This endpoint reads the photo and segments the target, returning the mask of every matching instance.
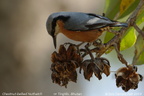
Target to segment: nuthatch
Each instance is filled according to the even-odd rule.
[[[76,41],[87,42],[92,42],[96,40],[105,30],[106,29],[108,29],[112,27],[126,27],[129,25],[126,23],[122,23],[115,21],[109,19],[103,16],[98,15],[90,13],[74,12],[56,12],[58,13],[54,13],[49,16],[47,22],[46,21],[46,26],[48,33],[52,36],[55,48],[56,48],[56,37],[58,33],[62,33],[69,38]]]

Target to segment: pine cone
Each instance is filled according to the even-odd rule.
[[[141,82],[143,78],[142,79],[142,75],[139,74],[135,71],[137,71],[137,67],[132,65],[127,66],[129,67],[125,67],[119,68],[115,75],[116,79],[116,86],[118,87],[122,87],[123,90],[127,92],[128,90],[133,89],[137,89],[138,88],[138,84],[140,80]]]
[[[93,72],[95,75],[99,80],[102,79],[101,73],[102,74],[103,73],[107,76],[109,76],[110,72],[110,65],[109,61],[105,58],[95,58],[95,61],[90,60],[92,59],[86,60],[82,63],[81,69],[82,68],[84,72],[84,75],[85,79],[90,80],[91,76],[92,78]]]
[[[59,50],[58,54],[57,52],[53,52],[52,55],[51,59],[52,59],[51,61],[53,62],[51,66],[51,68],[52,72],[51,77],[53,81],[53,83],[56,83],[60,85],[60,86],[64,86],[67,87],[68,82],[71,81],[76,82],[77,80],[77,75],[76,68],[78,68],[79,67],[81,62],[82,62],[82,57],[78,54],[76,48],[72,45],[68,45],[70,46],[66,49],[64,45],[61,45],[59,49]]]

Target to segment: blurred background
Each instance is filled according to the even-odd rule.
[[[78,78],[77,83],[70,82],[67,89],[56,84],[52,83],[51,76],[50,65],[51,67],[51,53],[57,49],[54,49],[52,38],[48,34],[46,30],[46,21],[49,15],[52,13],[60,11],[71,11],[84,12],[100,14],[100,16],[103,12],[105,3],[105,0],[0,0],[0,95],[4,95],[4,92],[8,93],[13,92],[11,93],[20,92],[30,92],[41,93],[40,96],[97,96],[95,95],[104,96],[144,96],[144,82],[140,82],[138,90],[130,90],[129,92],[125,93],[121,88],[117,88],[115,84],[114,72],[108,77],[103,74],[103,79],[99,81],[94,75],[90,82],[84,79],[83,74],[78,74]],[[120,63],[116,57],[116,53],[114,52],[104,56],[111,62],[111,71],[117,71],[116,70],[120,67],[125,66]],[[126,53],[126,56],[123,56],[131,63],[132,58],[134,49],[130,48],[122,53]],[[66,37],[61,34],[59,34],[58,39],[57,46],[66,42],[66,41],[73,42]],[[139,66],[139,73],[144,74],[143,70],[144,66]],[[75,93],[75,95],[70,95],[71,93]]]

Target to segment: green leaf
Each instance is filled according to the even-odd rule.
[[[136,36],[135,29],[132,27],[131,27],[127,30],[126,34],[122,37],[120,44],[120,51],[122,51],[127,49],[131,47],[135,44],[137,37]],[[104,43],[106,43],[114,37],[114,34],[107,32],[105,38],[104,39]],[[108,53],[114,48],[112,48],[109,50],[108,51],[107,53]]]
[[[106,32],[105,38],[104,39],[104,43],[106,43],[114,37],[114,34],[109,32]]]
[[[138,35],[138,38],[135,45],[135,55],[133,59],[133,64],[138,65],[144,64],[144,40],[141,35]],[[137,25],[139,25],[140,30],[141,29],[144,28],[144,5],[143,7],[139,13],[136,21]]]
[[[120,51],[122,51],[133,46],[135,44],[136,40],[136,35],[135,31],[133,27],[132,27],[128,29],[126,33],[126,36],[125,34],[121,40],[120,47]]]
[[[138,59],[137,60],[136,66],[137,65],[139,65],[144,64],[144,50],[140,55]]]
[[[119,13],[118,19],[120,19],[126,16],[132,12],[134,9],[135,11],[135,9],[139,3],[141,1],[139,0],[122,0],[120,6],[120,15]]]
[[[106,0],[104,13],[107,15],[105,16],[111,19],[115,19],[114,18],[119,11],[119,8],[121,0]]]
[[[140,35],[139,34],[135,45],[135,55],[133,59],[133,64],[137,65],[144,64],[144,40],[142,36]]]
[[[136,20],[137,25],[139,25],[144,22],[144,5],[143,7],[139,13]]]
[[[124,13],[128,8],[135,0],[121,0],[120,9],[120,15]]]

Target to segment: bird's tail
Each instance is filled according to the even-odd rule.
[[[128,24],[127,23],[115,22],[115,23],[110,26],[112,27],[128,27]]]

